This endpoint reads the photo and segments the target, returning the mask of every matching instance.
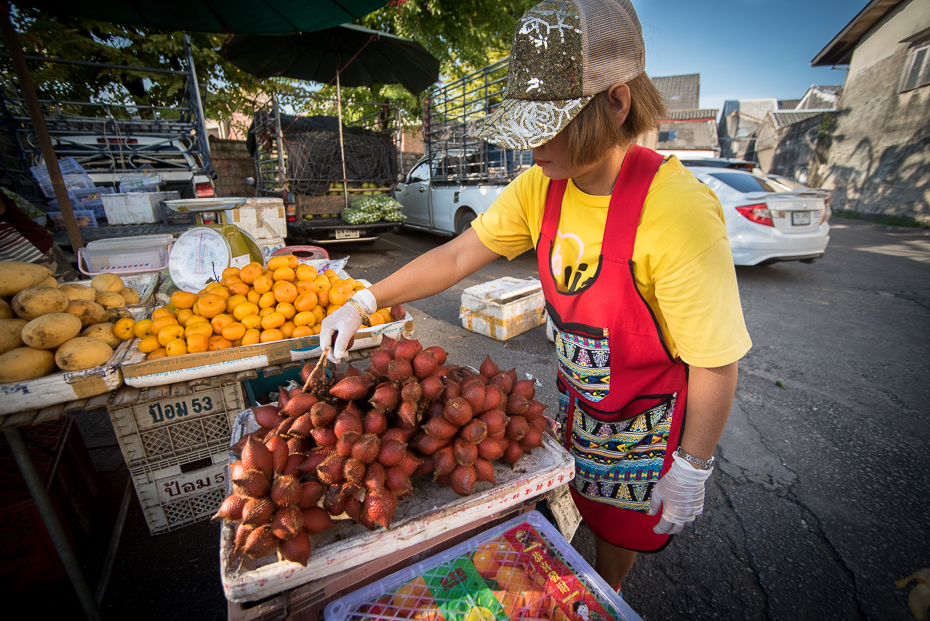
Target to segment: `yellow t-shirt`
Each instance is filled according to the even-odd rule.
[[[737,361],[750,349],[751,343],[742,314],[735,272],[721,206],[712,191],[699,181],[673,156],[663,163],[652,182],[645,201],[633,251],[634,275],[638,289],[655,314],[671,353],[689,364],[707,368],[722,366]],[[565,194],[553,254],[551,269],[559,290],[579,290],[596,273],[610,197],[584,194],[569,180]],[[491,250],[510,259],[534,247],[540,234],[550,180],[535,165],[512,182],[489,209],[472,223],[482,243]]]

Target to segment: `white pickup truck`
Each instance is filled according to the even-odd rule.
[[[436,166],[431,167],[429,158],[423,158],[413,168],[403,181],[396,185],[395,196],[402,206],[402,212],[406,217],[402,227],[421,230],[441,235],[458,235],[465,231],[477,216],[486,211],[506,186],[506,182],[459,179],[440,180],[436,178]]]

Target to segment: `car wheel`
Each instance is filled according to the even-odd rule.
[[[405,235],[409,233],[411,231],[405,227],[401,225],[397,225],[399,226],[395,226],[392,230],[392,233],[399,235]]]
[[[470,228],[471,223],[477,218],[473,211],[468,210],[460,215],[456,223],[455,231],[456,235],[460,235]]]

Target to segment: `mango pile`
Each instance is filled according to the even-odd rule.
[[[151,318],[117,327],[121,339],[128,329],[131,335],[139,338],[138,349],[147,355],[147,360],[163,357],[218,350],[319,334],[321,321],[328,315],[339,309],[356,291],[365,287],[364,283],[351,278],[343,279],[331,268],[321,274],[312,266],[300,263],[295,255],[286,255],[270,258],[266,267],[255,261],[241,268],[230,267],[224,270],[219,281],[210,283],[197,293],[177,291],[170,296],[170,303],[153,311]],[[394,321],[390,309],[384,308],[370,315],[371,325],[377,325]]]
[[[78,371],[102,365],[110,358],[122,339],[115,334],[116,324],[134,321],[125,305],[139,303],[139,293],[126,285],[119,276],[107,273],[96,275],[89,286],[72,283],[58,283],[48,268],[32,263],[8,261],[0,263],[0,382],[26,381],[60,371]]]

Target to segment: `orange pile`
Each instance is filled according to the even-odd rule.
[[[133,334],[140,338],[138,349],[147,354],[147,359],[223,349],[319,334],[321,321],[342,306],[364,284],[351,278],[342,279],[330,268],[320,275],[314,267],[300,263],[294,255],[271,257],[266,267],[255,261],[240,269],[233,267],[224,269],[220,282],[213,282],[197,293],[178,291],[172,294],[168,305],[154,310],[151,318],[136,322],[133,327]],[[391,321],[390,309],[381,309],[370,316],[372,326]]]

